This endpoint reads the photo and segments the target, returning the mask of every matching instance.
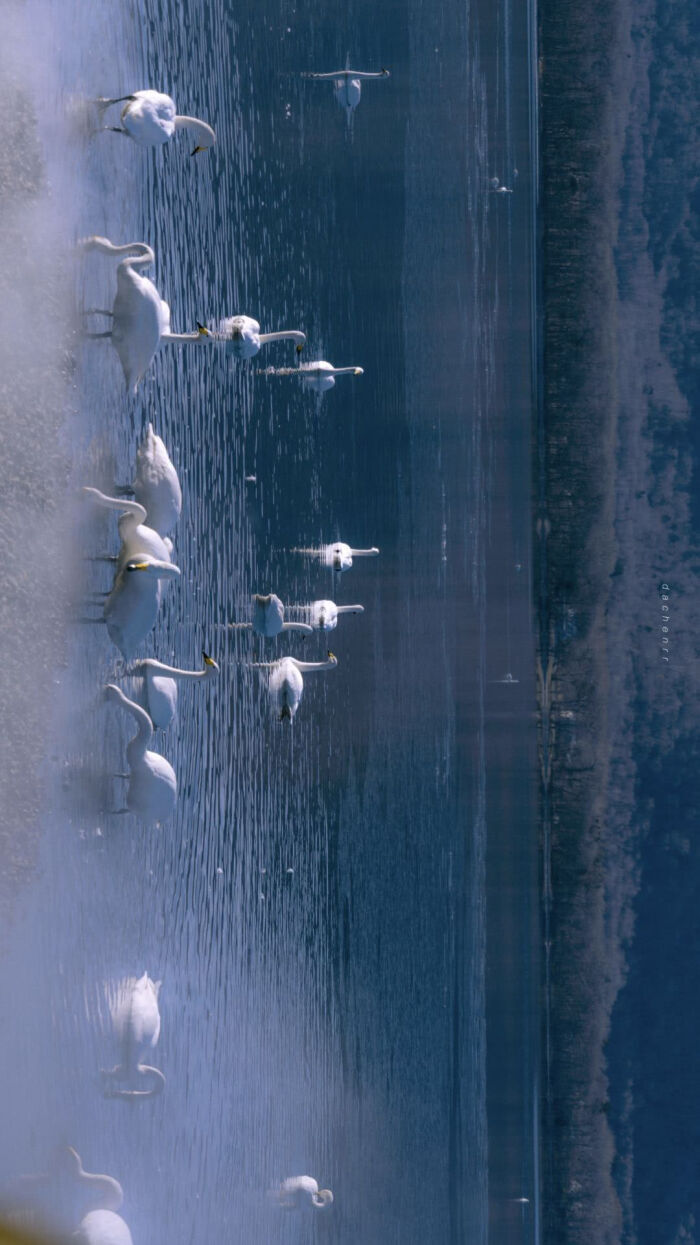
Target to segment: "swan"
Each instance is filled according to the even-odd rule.
[[[354,549],[343,542],[336,542],[316,548],[294,548],[291,552],[299,553],[318,558],[324,565],[340,572],[344,571],[352,567],[354,557],[371,557],[379,555],[379,549],[375,547],[368,549]]]
[[[322,1209],[331,1205],[334,1199],[333,1194],[330,1189],[319,1189],[317,1180],[307,1175],[301,1175],[284,1179],[274,1194],[280,1205],[289,1208],[295,1208],[305,1203],[309,1204],[318,1209]]]
[[[182,493],[178,476],[163,441],[153,430],[153,426],[149,422],[145,437],[136,454],[136,472],[132,488],[136,500],[145,507],[149,526],[162,536],[168,535],[177,523],[182,509]]]
[[[184,670],[163,663],[155,659],[149,658],[138,663],[129,673],[139,678],[139,685],[135,694],[138,701],[147,712],[154,726],[166,730],[176,714],[178,697],[177,680],[206,680],[219,673],[219,665],[202,650],[203,670]]]
[[[122,1185],[109,1175],[85,1172],[79,1153],[72,1147],[62,1145],[52,1153],[48,1171],[19,1177],[17,1184],[21,1204],[7,1216],[10,1221],[29,1230],[31,1237],[43,1236],[43,1228],[49,1217],[74,1222],[76,1216],[76,1196],[68,1187],[75,1182],[85,1191],[87,1207],[81,1206],[77,1213],[84,1215],[79,1228],[73,1237],[78,1236],[84,1223],[89,1231],[99,1220],[95,1216],[107,1216],[106,1223],[115,1220],[125,1228],[128,1235],[115,1240],[113,1245],[130,1245],[130,1238],[125,1224],[115,1212],[121,1207],[123,1200]],[[26,1191],[31,1189],[32,1197],[31,1207],[26,1201]]]
[[[345,109],[349,121],[361,97],[361,81],[369,79],[380,79],[390,77],[390,70],[383,68],[378,72],[370,72],[358,71],[350,68],[350,59],[347,55],[345,68],[326,73],[305,72],[302,77],[318,80],[332,80],[334,85],[334,95],[338,104]]]
[[[286,375],[298,377],[306,387],[320,394],[325,392],[334,387],[335,383],[335,377],[343,375],[363,375],[365,369],[355,366],[336,368],[330,363],[324,360],[317,360],[300,366],[296,368],[273,368],[265,369],[265,375]]]
[[[258,635],[269,638],[277,636],[282,632],[297,631],[307,634],[313,634],[313,629],[309,624],[285,621],[285,606],[276,594],[272,593],[268,595],[254,594],[253,599],[253,621],[249,623],[241,623],[229,624],[230,628],[251,629]]]
[[[81,248],[115,256],[124,256],[117,268],[117,291],[112,311],[94,311],[90,313],[103,315],[112,319],[112,329],[102,333],[86,334],[92,338],[110,338],[120,358],[128,391],[134,395],[161,342],[201,342],[212,339],[212,334],[201,325],[195,333],[175,334],[170,331],[170,310],[168,304],[162,300],[153,282],[139,274],[136,269],[155,264],[154,251],[145,243],[131,243],[120,246],[113,244],[109,239],[95,235],[83,240]]]
[[[112,1012],[115,1030],[121,1044],[121,1063],[102,1073],[106,1083],[105,1093],[107,1097],[136,1098],[152,1097],[160,1093],[165,1085],[165,1079],[160,1069],[139,1062],[144,1048],[155,1048],[160,1034],[160,1015],[158,1007],[158,996],[161,983],[152,981],[146,971],[140,979],[129,978],[120,983],[116,1002]],[[150,1088],[131,1088],[110,1084],[114,1082],[135,1082],[144,1078],[152,1082]]]
[[[297,710],[303,694],[303,682],[302,673],[332,669],[338,665],[337,657],[329,651],[326,662],[304,662],[292,657],[286,657],[273,662],[251,663],[257,668],[266,668],[270,670],[269,689],[271,697],[279,711],[280,720],[291,721]]]
[[[261,334],[259,322],[245,315],[238,315],[221,321],[218,330],[213,335],[216,340],[225,342],[227,350],[237,358],[243,360],[254,357],[259,351],[262,345],[272,341],[291,339],[297,343],[297,352],[301,351],[306,340],[306,335],[302,331],[290,330]]]
[[[72,1238],[83,1245],[132,1245],[132,1238],[128,1226],[121,1216],[112,1211],[104,1209],[90,1211],[83,1218]]]
[[[513,194],[513,189],[501,184],[498,177],[494,177],[490,179],[490,186],[494,193],[503,194]]]
[[[146,511],[139,502],[110,497],[91,487],[84,487],[83,492],[105,508],[121,511],[118,525],[121,544],[113,586],[106,600],[103,615],[110,638],[127,660],[155,624],[162,597],[162,581],[180,577],[179,568],[173,565],[170,560],[171,544],[144,523]]]
[[[364,612],[364,607],[360,605],[336,605],[332,600],[318,600],[313,602],[309,608],[309,615],[312,627],[317,630],[324,631],[329,631],[336,628],[339,615],[347,613],[355,614]]]
[[[103,112],[109,107],[119,103],[126,103],[121,113],[122,127],[108,127],[114,132],[125,134],[142,146],[155,147],[165,145],[179,129],[193,132],[196,145],[190,155],[212,148],[216,142],[216,134],[208,124],[196,118],[176,115],[175,104],[171,97],[153,90],[139,90],[125,97],[97,99],[98,105]]]
[[[127,746],[127,758],[130,772],[126,803],[128,808],[117,811],[135,813],[145,821],[158,823],[170,815],[177,801],[177,780],[173,768],[165,758],[147,748],[152,739],[153,727],[150,717],[140,706],[130,699],[114,684],[108,684],[105,689],[105,698],[118,703],[133,716],[137,724],[137,732]]]
[[[86,1172],[83,1167],[81,1157],[73,1147],[66,1147],[61,1149],[60,1156],[61,1162],[66,1159],[70,1176],[90,1192],[90,1200],[95,1202],[97,1206],[106,1211],[113,1212],[121,1207],[123,1200],[123,1190],[121,1184],[114,1178],[106,1175]]]

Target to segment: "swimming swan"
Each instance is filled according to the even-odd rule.
[[[221,321],[218,328],[212,335],[216,341],[225,341],[227,350],[237,358],[243,360],[251,358],[258,353],[262,345],[276,340],[291,339],[297,343],[297,352],[300,352],[306,340],[305,334],[300,331],[292,330],[261,334],[259,322],[245,315],[238,315]]]
[[[146,659],[138,663],[129,673],[139,678],[139,685],[135,695],[138,702],[147,712],[154,726],[165,730],[169,727],[177,711],[178,694],[177,681],[184,680],[206,680],[219,673],[219,665],[202,650],[203,670],[185,670],[170,666],[152,658]]]
[[[168,535],[177,523],[182,509],[182,493],[178,476],[163,441],[153,430],[153,426],[149,423],[145,437],[136,454],[136,472],[132,488],[136,500],[145,507],[148,525],[162,536]]]
[[[82,240],[82,248],[114,256],[124,256],[117,268],[117,291],[112,310],[91,312],[112,318],[112,329],[102,333],[86,334],[92,338],[110,338],[120,358],[128,391],[134,395],[161,342],[181,343],[188,342],[200,343],[213,338],[208,330],[200,326],[195,333],[175,334],[170,331],[170,310],[168,304],[162,300],[153,282],[139,274],[136,269],[155,264],[154,252],[146,243],[133,243],[117,246],[105,237],[93,236]]]
[[[168,817],[174,808],[177,798],[177,780],[174,770],[167,760],[157,753],[148,750],[147,745],[152,741],[153,729],[152,722],[146,711],[129,698],[114,684],[108,684],[105,688],[105,698],[118,703],[133,716],[137,724],[137,732],[127,746],[127,758],[130,772],[126,803],[128,808],[117,811],[135,813],[145,821],[158,823]]]
[[[363,375],[364,369],[356,366],[337,368],[325,360],[318,360],[313,362],[302,364],[296,368],[273,368],[265,369],[265,375],[294,376],[299,378],[306,387],[320,394],[327,391],[335,386],[335,376],[350,375],[358,376]]]
[[[216,134],[208,124],[196,118],[176,115],[175,104],[171,97],[153,90],[141,90],[124,97],[110,99],[101,98],[97,101],[102,111],[118,103],[126,103],[121,113],[122,128],[110,127],[112,131],[127,135],[142,146],[153,147],[165,145],[179,129],[191,131],[195,139],[195,146],[191,155],[213,147],[216,142]]]
[[[390,70],[383,68],[378,72],[368,72],[358,71],[350,68],[349,53],[345,68],[327,73],[306,72],[301,75],[305,78],[319,80],[333,80],[335,98],[338,104],[345,109],[349,121],[361,97],[361,80],[386,78],[390,76]]]
[[[316,548],[293,548],[291,552],[300,553],[310,557],[318,558],[324,565],[340,572],[344,571],[352,567],[354,557],[371,557],[379,555],[379,549],[375,547],[368,549],[354,549],[342,541]]]
[[[119,529],[121,546],[117,561],[117,570],[111,591],[106,599],[103,615],[110,638],[126,659],[130,658],[137,647],[146,637],[155,624],[162,598],[162,582],[180,577],[179,568],[170,562],[170,545],[156,532],[145,524],[146,512],[141,503],[118,498],[112,498],[93,488],[87,487],[82,490],[103,508],[120,510]]]
[[[121,1063],[110,1070],[103,1070],[106,1096],[134,1099],[152,1097],[162,1092],[166,1079],[160,1070],[141,1062],[141,1056],[145,1048],[156,1048],[160,1032],[160,1015],[158,1007],[158,996],[161,984],[152,980],[145,972],[140,979],[128,978],[120,983],[112,1012],[115,1030],[119,1039],[121,1048]],[[152,1082],[150,1088],[130,1088],[112,1082],[135,1082],[144,1078]]]
[[[83,1217],[77,1230],[73,1235],[73,1239],[83,1245],[132,1245],[132,1237],[127,1224],[118,1214],[106,1209],[92,1210]]]
[[[272,593],[266,596],[257,594],[253,595],[253,621],[249,623],[241,623],[229,624],[230,629],[251,629],[258,635],[269,638],[277,636],[282,632],[299,631],[305,634],[313,634],[313,629],[310,625],[300,622],[291,622],[285,621],[285,608],[279,597]]]
[[[337,659],[329,650],[326,662],[304,662],[292,657],[286,657],[273,662],[251,663],[257,668],[266,668],[270,670],[269,683],[270,695],[279,712],[280,720],[291,721],[297,710],[303,694],[303,682],[302,673],[332,669],[338,665]]]
[[[347,613],[363,613],[365,608],[361,605],[336,605],[332,600],[318,600],[313,602],[309,608],[309,616],[312,627],[316,630],[323,631],[329,631],[336,628],[339,615]]]
[[[310,1204],[319,1210],[332,1205],[334,1198],[330,1189],[319,1189],[317,1180],[309,1176],[304,1175],[285,1178],[273,1195],[280,1205],[289,1208],[295,1208],[305,1203]]]

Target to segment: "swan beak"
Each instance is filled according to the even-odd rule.
[[[200,145],[200,146],[196,146],[194,150],[191,152],[191,156],[193,156],[208,149]]]
[[[218,670],[218,664],[210,656],[209,657],[203,649],[202,651],[202,657],[204,662],[206,666],[214,668]]]
[[[337,659],[334,653],[329,650],[327,652],[327,656],[329,660],[333,660],[336,661]]]
[[[296,347],[296,353],[299,354],[302,352],[303,348],[303,344],[298,344]]]
[[[356,367],[354,370],[354,375],[358,376],[363,374],[364,370],[364,369],[360,367]]]
[[[127,567],[127,571],[142,571],[147,570],[149,566],[149,562],[140,562],[136,563],[130,563]]]
[[[200,336],[207,337],[212,337],[211,332],[204,326],[200,322],[196,322],[197,330]]]

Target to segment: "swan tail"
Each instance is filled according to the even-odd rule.
[[[279,721],[290,721],[291,723],[292,717],[291,709],[289,705],[285,704],[282,708],[279,715]]]

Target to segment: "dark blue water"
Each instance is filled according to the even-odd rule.
[[[168,444],[185,492],[174,557],[183,571],[143,652],[194,664],[203,643],[222,665],[217,685],[182,687],[178,721],[158,743],[179,774],[177,812],[161,829],[109,816],[129,730],[98,690],[123,667],[101,627],[70,622],[57,694],[40,877],[27,889],[2,968],[7,1021],[2,1035],[8,1127],[0,1158],[6,1178],[45,1168],[52,1145],[71,1142],[89,1167],[120,1178],[133,1240],[224,1236],[241,1241],[481,1242],[507,1229],[511,1240],[536,1240],[537,953],[533,690],[529,547],[533,195],[529,159],[531,59],[524,16],[459,7],[310,6],[145,3],[139,18],[76,4],[30,6],[52,31],[34,90],[49,169],[69,150],[75,181],[59,193],[74,234],[149,241],[176,331],[243,311],[269,330],[303,327],[307,356],[365,368],[319,399],[263,367],[293,364],[293,346],[277,343],[244,365],[213,349],[163,347],[134,401],[125,396],[118,359],[108,344],[71,340],[77,369],[69,395],[72,484],[106,488],[131,477],[136,446],[149,419]],[[262,675],[249,667],[261,646],[220,624],[245,617],[251,592],[271,590],[293,603],[325,596],[364,603],[365,615],[342,620],[332,639],[338,670],[307,678],[303,703],[290,730],[274,720]],[[65,121],[49,146],[48,80],[59,104],[155,84],[217,128],[217,148],[190,160],[185,142],[151,154],[110,133],[74,140]],[[156,1060],[169,1081],[163,1097],[131,1108],[100,1098],[98,1069],[115,1061],[107,1003],[118,979],[145,970],[162,981],[163,1029]],[[109,584],[110,566],[80,559],[117,548],[114,519],[76,505],[74,553],[82,593]],[[343,65],[347,51],[362,68],[391,67],[391,79],[368,83],[350,128],[327,84],[303,80],[300,71]],[[265,1192],[285,1175],[310,1172],[336,1193],[333,1209],[310,1217],[279,1212]],[[340,579],[290,550],[337,539],[382,550]],[[76,307],[110,305],[115,265],[94,253],[74,266]],[[326,637],[266,642],[264,655],[324,656]],[[517,194],[490,194],[494,173],[511,185],[517,157]],[[62,1222],[73,1227],[78,1211],[67,1192]]]

